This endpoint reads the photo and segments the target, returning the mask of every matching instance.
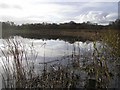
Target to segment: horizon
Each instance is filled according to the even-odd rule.
[[[95,23],[93,21],[93,23],[89,21],[83,22],[80,23],[80,22],[71,21],[59,23],[49,22],[39,22],[31,23],[33,22],[29,23],[26,23],[18,24],[12,21],[0,21],[0,23],[10,23],[8,24],[12,23],[17,26],[27,25],[30,24],[28,25],[33,24],[42,24],[46,25],[50,24],[50,25],[54,24],[58,25],[65,24],[70,24],[68,23],[72,22],[76,24],[80,24],[87,23],[85,24],[90,23],[92,25],[98,25],[107,26],[111,23],[116,21],[116,20],[120,20],[118,19],[117,19],[113,21],[111,21],[107,24],[103,24]]]

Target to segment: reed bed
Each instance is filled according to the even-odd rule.
[[[36,88],[87,88],[85,89],[92,88],[98,89],[105,88],[109,88],[110,86],[110,82],[112,81],[112,77],[115,75],[119,76],[119,72],[116,72],[117,74],[114,73],[113,70],[116,71],[116,67],[117,67],[119,63],[115,64],[112,62],[111,64],[111,59],[116,62],[119,62],[119,44],[118,46],[119,40],[119,35],[115,35],[118,33],[114,33],[114,40],[109,38],[111,33],[107,33],[106,35],[102,36],[102,44],[101,48],[97,48],[96,41],[93,42],[93,46],[94,50],[93,50],[91,58],[84,56],[82,57],[84,57],[81,61],[80,48],[76,48],[73,44],[73,51],[72,55],[66,56],[66,57],[62,59],[67,61],[67,64],[63,64],[64,61],[59,60],[55,60],[48,62],[38,63],[43,66],[43,67],[42,71],[40,68],[36,67],[36,63],[35,62],[38,54],[34,48],[34,47],[33,43],[30,47],[31,51],[30,55],[34,57],[32,61],[29,60],[28,55],[27,49],[21,44],[21,41],[14,40],[10,39],[6,40],[6,44],[7,52],[4,52],[1,48],[2,53],[4,57],[3,61],[2,66],[4,73],[0,74],[2,75],[3,87],[4,89],[11,88],[27,88],[31,89]],[[77,53],[76,54],[76,49],[79,52]],[[111,66],[113,66],[112,70]],[[115,41],[114,42],[114,43],[111,42]]]

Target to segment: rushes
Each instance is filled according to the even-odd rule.
[[[24,88],[31,87],[31,85],[28,85],[32,82],[31,80],[36,76],[34,70],[35,72],[34,68],[35,70],[33,62],[30,62],[28,61],[26,49],[24,49],[24,47],[20,42],[20,41],[15,40],[11,39],[7,39],[9,40],[6,40],[6,45],[7,43],[6,47],[7,51],[5,54],[3,50],[2,52],[4,56],[6,58],[1,61],[3,61],[3,65],[2,65],[4,73],[2,73],[2,75],[5,80],[3,80],[4,86],[4,88],[12,88],[16,87],[17,88],[22,88],[20,87]],[[32,51],[31,53],[33,54]]]
[[[4,57],[2,61],[3,61],[2,67],[4,72],[2,75],[3,80],[4,88],[62,88],[71,88],[75,87],[81,88],[79,87],[86,88],[108,88],[111,78],[110,74],[111,72],[108,65],[109,60],[110,59],[106,57],[109,57],[106,44],[102,44],[101,47],[102,48],[97,48],[97,44],[95,40],[93,43],[93,53],[91,50],[91,52],[93,55],[85,53],[86,54],[85,56],[83,55],[82,57],[79,44],[78,42],[78,47],[76,47],[73,43],[73,48],[72,55],[66,56],[64,57],[60,60],[56,60],[47,62],[45,60],[45,51],[44,54],[44,62],[39,64],[36,62],[38,54],[35,49],[33,43],[31,44],[33,45],[29,45],[30,51],[31,52],[28,52],[28,48],[24,48],[26,47],[21,43],[22,41],[14,39],[8,39],[7,41],[6,39],[5,47],[6,51],[1,50]],[[83,79],[82,75],[83,71],[85,74],[83,75],[86,75],[87,73],[86,79]],[[65,64],[62,63],[65,61],[61,61],[63,60],[67,60],[69,61]],[[40,66],[43,65],[43,68],[37,66]],[[104,43],[105,39],[105,37],[103,41]],[[86,56],[88,55],[91,55],[87,57]],[[44,45],[45,44],[41,45],[44,46]],[[83,65],[81,64],[82,62],[83,64]],[[92,86],[91,84],[92,81]],[[81,84],[84,83],[83,85]]]
[[[5,43],[6,52],[2,50],[1,50],[4,57],[6,57],[2,59],[3,63],[2,65],[4,74],[3,72],[2,74],[3,82],[2,81],[3,85],[4,83],[3,88],[62,88],[60,87],[66,88],[75,87],[77,84],[79,80],[79,77],[71,66],[72,65],[67,64],[69,65],[62,65],[62,63],[60,63],[60,59],[59,61],[58,59],[56,64],[52,64],[48,62],[48,63],[46,62],[42,63],[44,67],[43,71],[40,71],[41,68],[38,68],[36,63],[35,63],[38,53],[35,51],[33,43],[30,47],[32,53],[28,53],[28,52],[24,45],[22,45],[22,41],[14,39],[7,39]],[[33,61],[32,62],[30,57],[29,59],[29,54],[30,54],[31,58],[32,57]],[[75,59],[72,59],[72,60],[71,64],[73,64],[73,61],[75,61]],[[49,68],[48,68],[47,64],[51,64]],[[71,58],[76,58],[75,57],[75,55],[71,55],[74,56]]]

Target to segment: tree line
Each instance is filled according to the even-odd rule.
[[[81,23],[77,23],[73,21],[71,21],[67,23],[58,23],[60,24],[54,23],[43,23],[45,22],[41,23],[37,23],[27,24],[17,25],[13,22],[7,21],[8,22],[0,22],[1,23],[2,23],[2,26],[3,30],[13,30],[11,29],[18,30],[22,30],[20,29],[25,30],[23,29],[32,30],[49,29],[70,29],[68,30],[75,29],[88,29],[95,30],[110,29],[119,29],[120,23],[120,19],[118,19],[112,22],[108,22],[110,23],[107,25],[99,25],[96,23],[92,23],[88,21],[86,22]]]

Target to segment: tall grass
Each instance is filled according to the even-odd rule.
[[[37,54],[35,50],[34,49],[34,45],[32,44],[30,48],[31,50],[30,56],[34,58],[31,59],[33,60],[32,62],[30,57],[29,59],[29,54],[27,50],[24,45],[22,45],[21,41],[12,39],[7,39],[5,44],[6,48],[5,46],[6,50],[7,48],[6,52],[3,50],[1,50],[4,57],[2,61],[3,61],[2,68],[3,68],[2,79],[3,77],[3,82],[2,82],[5,89],[10,88],[46,88],[65,88],[76,87],[77,84],[79,80],[80,80],[78,75],[74,74],[76,73],[73,68],[74,67],[79,67],[78,58],[75,59],[75,53],[74,51],[72,57],[71,55],[72,61],[69,63],[71,64],[64,65],[59,61],[61,60],[59,60],[48,62],[39,63],[43,65],[43,67],[44,67],[42,71],[40,71],[41,69],[37,67],[36,69],[37,64],[35,63],[37,56]],[[50,63],[55,62],[56,62],[58,63],[52,64]],[[48,69],[48,64],[51,64],[50,66]]]
[[[89,79],[88,77],[86,88],[87,87],[98,88],[109,88],[113,80],[112,79],[116,77],[116,75],[119,76],[120,74],[120,68],[119,70],[120,64],[120,45],[119,47],[120,43],[120,32],[118,31],[110,30],[106,30],[106,32],[102,33],[101,38],[101,48],[97,48],[96,41],[94,38],[95,41],[93,42],[94,48],[93,56],[92,56],[93,58],[90,64],[87,64],[85,69],[88,74]],[[116,79],[114,79],[114,81],[115,82],[117,81],[115,81]],[[118,79],[119,77],[116,78]],[[119,83],[115,83],[117,84]],[[92,84],[93,83],[95,84]]]
[[[64,58],[64,60],[68,60],[68,63],[64,65],[62,64],[60,60],[56,60],[48,62],[39,63],[39,65],[43,65],[44,68],[43,68],[41,72],[41,68],[36,67],[38,63],[35,62],[38,54],[34,48],[34,44],[30,45],[31,51],[31,53],[28,53],[28,50],[22,45],[21,41],[10,39],[7,40],[6,43],[5,47],[7,52],[1,50],[4,57],[2,66],[4,73],[2,73],[3,82],[4,86],[3,88],[30,88],[28,89],[37,88],[71,88],[75,87],[80,88],[80,87],[85,88],[97,88],[95,89],[104,88],[108,88],[110,84],[109,84],[111,80],[112,74],[112,73],[109,67],[109,62],[113,56],[118,58],[115,58],[115,60],[119,58],[119,45],[118,46],[119,41],[119,37],[116,32],[112,33],[112,37],[110,31],[108,34],[108,32],[103,35],[102,36],[102,43],[101,48],[98,48],[96,44],[96,41],[93,42],[93,46],[94,50],[93,49],[92,57],[90,56],[91,58],[84,57],[83,62],[81,62],[81,60],[79,44],[77,49],[73,44],[73,51],[72,55],[67,57],[68,58]],[[82,73],[85,73],[86,78],[84,81],[83,78]],[[29,55],[29,54],[33,57],[31,62]],[[76,54],[76,49],[79,52],[77,53]],[[83,65],[79,64],[81,63],[85,63]]]
[[[105,32],[102,36],[102,41],[107,44],[105,45],[107,49],[108,55],[107,55],[109,59],[108,60],[112,63],[109,63],[113,66],[111,66],[112,68],[111,72],[113,73],[114,77],[116,77],[116,81],[117,83],[115,84],[120,84],[119,80],[120,82],[120,31],[118,30],[109,30],[107,31],[106,29],[106,34]],[[120,88],[120,86],[118,85],[115,86]]]
[[[22,45],[20,41],[15,40],[11,39],[7,39],[9,40],[6,40],[6,45],[5,45],[6,47],[5,48],[7,49],[5,53],[2,49],[2,53],[5,58],[4,60],[3,58],[3,63],[2,65],[4,73],[3,71],[2,76],[4,80],[3,79],[4,88],[30,88],[34,86],[33,83],[36,78],[37,80],[37,75],[35,71],[35,67],[34,63],[37,56],[37,54],[32,52],[35,52],[31,50],[31,53],[34,58],[34,61],[29,62],[31,61],[27,60],[29,59],[27,55],[28,54],[26,50],[23,45]]]
[[[111,47],[108,49],[111,55],[116,57],[120,57],[120,31],[118,30],[105,30],[107,31],[103,33],[102,37],[102,41],[108,45],[108,47]]]

